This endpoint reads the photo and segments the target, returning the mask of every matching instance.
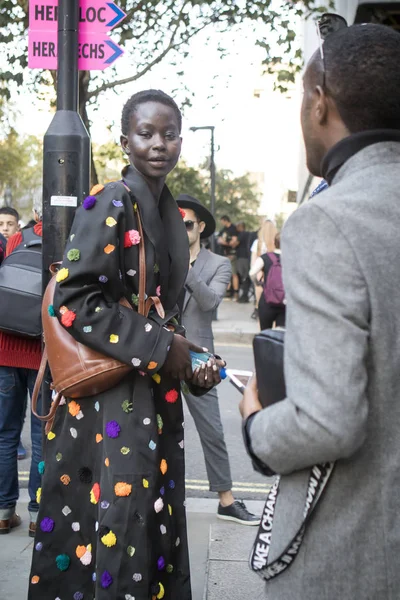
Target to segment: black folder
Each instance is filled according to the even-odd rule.
[[[285,330],[281,328],[263,330],[253,338],[253,346],[259,398],[261,403],[264,408],[274,403],[284,399],[286,396],[286,391],[284,377],[284,342]]]

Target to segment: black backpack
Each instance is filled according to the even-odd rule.
[[[0,330],[6,333],[29,338],[40,338],[42,332],[41,315],[42,293],[42,238],[34,232],[32,227],[21,232],[23,240],[9,256],[5,258],[0,268]]]

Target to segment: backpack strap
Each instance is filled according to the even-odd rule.
[[[270,259],[273,265],[279,264],[280,261],[278,256],[273,252],[268,252],[267,255]]]
[[[32,412],[39,420],[43,421],[47,421],[45,429],[46,434],[50,431],[54,420],[55,414],[62,397],[62,395],[58,393],[51,405],[50,412],[46,415],[39,415],[37,412],[37,404],[38,398],[42,385],[46,368],[48,363],[46,346],[44,348],[41,361],[32,396]]]

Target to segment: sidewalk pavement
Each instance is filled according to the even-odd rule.
[[[251,319],[251,315],[254,310],[254,306],[253,302],[245,303],[239,303],[225,298],[218,308],[217,316],[217,320],[213,322],[213,331],[216,344],[252,344],[254,335],[260,331],[258,320]]]
[[[248,527],[225,521],[218,521],[216,517],[217,501],[213,499],[187,498],[188,530],[193,600],[241,600],[246,597],[255,600],[263,598],[263,584],[249,569],[247,563],[250,550],[256,534],[257,527]],[[33,542],[28,536],[28,494],[26,489],[22,489],[18,510],[23,520],[23,525],[2,538],[0,548],[0,600],[26,600]],[[252,513],[261,514],[264,502],[254,501],[246,501],[247,506]]]

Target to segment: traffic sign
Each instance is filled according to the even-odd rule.
[[[113,2],[107,2],[103,0],[79,0],[79,19],[78,42],[79,48],[78,69],[83,70],[104,70],[123,54],[123,50],[113,41],[107,37],[107,33],[124,19],[127,15]],[[29,31],[28,54],[28,66],[32,68],[49,69],[53,70],[57,69],[57,52],[58,4],[57,0],[31,0],[29,4]]]
[[[107,2],[104,0],[80,0],[79,5],[79,32],[105,33],[113,28],[121,22],[127,15],[113,2]],[[29,3],[29,26],[30,30],[57,30],[58,8],[57,0],[31,0]]]
[[[123,50],[113,41],[105,35],[98,35],[87,33],[79,35],[78,48],[78,70],[103,70],[108,67],[123,54]],[[57,31],[29,31],[29,37],[28,50],[29,56],[28,67],[35,68],[57,70]]]

